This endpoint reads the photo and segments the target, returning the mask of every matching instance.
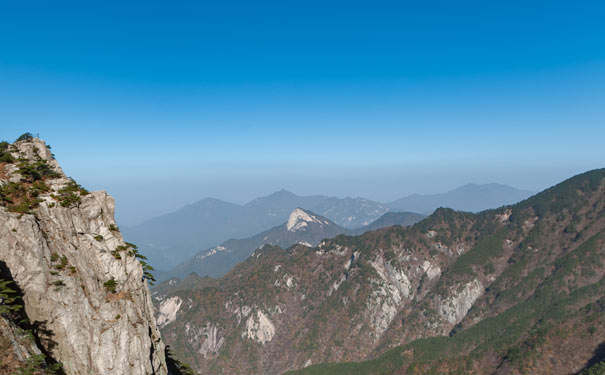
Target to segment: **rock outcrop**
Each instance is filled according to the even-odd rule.
[[[8,146],[7,152],[12,156],[12,161],[0,163],[0,186],[3,192],[0,210],[0,257],[3,279],[12,279],[22,294],[24,310],[31,323],[42,328],[37,331],[43,351],[62,364],[64,372],[69,375],[109,374],[162,375],[167,374],[164,345],[155,321],[146,276],[138,258],[136,247],[125,242],[116,225],[114,218],[115,201],[104,191],[87,192],[65,175],[44,142],[36,138],[29,138]]]

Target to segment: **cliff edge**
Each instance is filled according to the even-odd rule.
[[[42,140],[28,136],[12,144],[4,143],[0,150],[0,278],[10,281],[22,300],[23,310],[34,330],[33,334],[39,350],[49,358],[62,364],[63,372],[68,375],[110,374],[163,375],[168,373],[165,356],[165,348],[155,321],[147,280],[152,276],[144,270],[145,264],[135,246],[124,241],[115,222],[114,215],[115,201],[104,191],[88,192],[65,175],[46,144]]]

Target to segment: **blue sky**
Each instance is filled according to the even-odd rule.
[[[208,196],[242,202],[284,187],[300,194],[327,194],[339,196],[361,196],[386,201],[417,192],[441,192],[469,182],[498,182],[538,191],[578,172],[603,166],[605,158],[605,4],[599,1],[465,2],[347,1],[203,2],[66,2],[31,1],[0,4],[0,138],[12,140],[25,131],[35,132],[50,143],[65,171],[89,188],[109,190],[118,200],[118,220],[128,224]]]

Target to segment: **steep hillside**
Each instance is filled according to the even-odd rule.
[[[64,174],[45,143],[27,134],[14,144],[0,143],[0,279],[1,293],[0,346],[3,350],[0,371],[9,372],[21,368],[24,374],[42,373],[89,374],[167,374],[163,343],[156,325],[146,279],[151,277],[142,266],[135,246],[124,241],[114,222],[114,200],[103,191],[88,192]]]
[[[372,230],[394,225],[408,226],[421,220],[424,216],[419,214],[403,212],[399,213],[387,213],[369,225],[353,230],[346,229],[323,217],[297,207],[291,213],[287,221],[283,224],[249,238],[228,240],[222,244],[200,252],[192,258],[185,261],[169,272],[163,274],[157,280],[163,280],[173,277],[183,278],[193,272],[201,276],[221,277],[238,263],[248,258],[253,251],[266,245],[272,245],[286,248],[294,244],[301,244],[309,246],[316,246],[320,240],[333,237],[340,234],[360,234]]]
[[[573,373],[599,361],[600,346],[605,339],[603,305],[605,265],[605,173],[603,169],[579,175],[516,205],[474,214],[442,209],[410,228],[391,227],[355,237],[343,236],[323,241],[315,248],[296,245],[287,250],[265,247],[237,266],[222,279],[191,284],[189,289],[165,287],[154,297],[160,311],[161,329],[167,342],[203,372],[222,374],[276,374],[309,366],[300,373],[318,374],[497,373]],[[376,358],[370,362],[312,366],[316,363],[357,361]]]
[[[198,253],[232,238],[247,238],[284,223],[295,208],[300,207],[314,212],[331,220],[344,228],[356,228],[370,223],[389,210],[385,205],[362,198],[337,198],[318,195],[314,196],[298,196],[284,189],[268,196],[255,199],[244,206],[208,198],[169,214],[152,219],[133,227],[123,229],[126,238],[130,241],[140,244],[142,252],[149,256],[149,262],[157,268],[164,270],[168,270]]]
[[[395,211],[408,211],[429,214],[439,207],[445,207],[468,212],[479,212],[488,209],[497,208],[502,206],[516,203],[529,197],[533,192],[518,189],[504,185],[492,183],[493,184],[468,184],[442,194],[424,195],[416,194],[393,201],[386,206]]]

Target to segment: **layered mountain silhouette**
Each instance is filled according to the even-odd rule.
[[[491,183],[489,184],[468,184],[442,194],[423,195],[417,194],[402,198],[396,200],[387,204],[390,209],[394,211],[405,211],[416,212],[428,215],[438,208],[443,207],[451,208],[456,210],[470,212],[479,212],[488,209],[500,207],[506,205],[513,204],[529,197],[535,193],[531,191],[521,190],[502,184]]]
[[[286,190],[281,190],[270,195],[255,199],[243,206],[211,198],[207,198],[171,213],[154,218],[132,227],[121,227],[122,231],[128,240],[139,245],[141,252],[149,258],[151,264],[159,270],[165,271],[169,270],[198,253],[234,238],[249,238],[284,223],[295,208],[300,207],[324,217],[345,229],[359,229],[375,221],[387,212],[396,211],[414,212],[429,214],[439,207],[448,207],[472,212],[514,203],[529,196],[530,192],[518,190],[508,186],[495,184],[479,185],[470,184],[444,194],[430,195],[415,195],[392,202],[388,205],[362,198],[338,198],[319,195],[309,196],[299,196]]]
[[[276,246],[264,246],[219,279],[191,275],[183,281],[171,280],[157,287],[153,298],[160,315],[162,337],[201,373],[226,374],[282,374],[287,371],[303,375],[359,374],[363,375],[394,374],[601,374],[605,364],[603,354],[605,323],[605,168],[578,175],[516,204],[474,214],[441,208],[425,219],[409,227],[393,226],[355,236],[341,235],[322,241],[315,247],[297,244],[287,249]],[[328,221],[301,209],[278,229],[285,235],[334,227]]]
[[[397,225],[407,226],[419,221],[425,217],[419,214],[403,212],[397,213],[387,213],[374,222],[366,226],[353,230],[345,228],[322,216],[301,208],[296,208],[290,213],[287,222],[251,237],[243,239],[233,239],[226,241],[219,245],[199,252],[193,257],[183,262],[169,272],[160,275],[159,279],[163,280],[172,277],[183,278],[194,271],[200,276],[218,277],[223,275],[238,263],[248,258],[253,251],[266,245],[278,246],[284,248],[295,244],[299,244],[311,247],[316,246],[321,240],[334,237],[341,234],[353,235],[388,226]]]
[[[385,205],[362,198],[338,198],[322,196],[298,196],[286,190],[281,190],[268,196],[255,199],[244,206],[222,201],[217,199],[207,198],[174,212],[151,219],[133,227],[125,227],[121,229],[130,241],[137,243],[152,265],[161,270],[168,270],[198,252],[232,238],[243,238],[252,236],[285,222],[293,209],[302,207],[326,217],[345,228],[356,228],[370,223],[390,210]]]

